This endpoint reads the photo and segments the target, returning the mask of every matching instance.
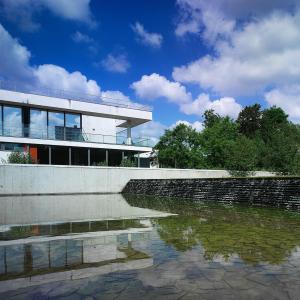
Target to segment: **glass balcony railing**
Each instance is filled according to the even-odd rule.
[[[131,146],[152,147],[151,139],[145,138],[133,138],[132,137],[130,141],[126,136],[115,135],[117,136],[110,135],[106,135],[90,133],[85,133],[82,129],[78,128],[71,128],[58,126],[52,127],[42,128],[30,127],[22,127],[4,126],[2,129],[0,125],[0,135],[10,137],[19,137],[36,139],[51,140],[71,141],[107,144],[126,145]]]

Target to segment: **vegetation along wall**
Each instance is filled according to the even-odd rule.
[[[194,199],[213,201],[213,200],[225,203],[244,203],[256,205],[262,205],[300,209],[300,177],[282,177],[280,178],[271,177],[267,178],[218,178],[196,179],[166,179],[162,180],[150,179],[139,180],[135,179],[130,180],[123,190],[123,193],[129,194],[152,195],[165,197],[193,198]]]

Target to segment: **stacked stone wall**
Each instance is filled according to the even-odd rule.
[[[150,195],[166,197],[189,198],[211,201],[210,200],[226,203],[246,203],[252,205],[259,205],[281,207],[285,207],[295,209],[300,209],[300,177],[292,178],[231,178],[197,179],[143,179],[145,180],[134,179],[130,180],[123,190],[123,193],[142,195]]]

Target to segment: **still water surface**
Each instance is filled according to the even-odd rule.
[[[180,199],[158,198],[117,194],[113,195],[44,196],[26,197],[0,197],[0,299],[174,299],[300,299],[300,213],[271,208],[236,206],[226,206],[210,202],[206,203]]]

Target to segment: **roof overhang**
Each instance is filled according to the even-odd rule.
[[[0,102],[12,105],[16,105],[29,106],[43,109],[59,111],[64,111],[105,118],[124,120],[118,127],[128,127],[130,123],[131,127],[139,125],[152,120],[152,112],[145,110],[131,108],[114,106],[115,105],[99,104],[86,102],[74,100],[58,98],[46,96],[3,90],[0,89]]]

